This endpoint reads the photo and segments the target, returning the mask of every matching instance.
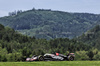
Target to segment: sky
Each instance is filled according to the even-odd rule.
[[[7,16],[9,12],[12,12],[16,10],[20,10],[24,11],[29,10],[33,8],[38,9],[48,9],[61,11],[70,12],[74,12],[85,13],[89,13],[100,14],[100,0],[0,0],[0,17]]]

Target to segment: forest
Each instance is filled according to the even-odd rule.
[[[62,38],[53,39],[49,40],[43,39],[36,39],[35,37],[31,37],[24,35],[20,34],[19,32],[14,30],[14,29],[8,27],[4,27],[4,26],[0,24],[0,61],[25,61],[26,58],[29,57],[33,56],[34,55],[44,55],[46,53],[51,53],[58,52],[66,55],[66,54],[70,52],[74,52],[76,56],[75,60],[92,60],[94,59],[99,60],[100,58],[97,57],[100,56],[100,53],[98,49],[97,48],[93,48],[93,47],[87,44],[85,44],[82,42],[80,42],[74,39]]]

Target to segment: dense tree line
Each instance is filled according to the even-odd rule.
[[[43,55],[45,53],[51,53],[58,52],[64,54],[71,52],[74,52],[76,56],[76,60],[85,60],[85,57],[83,55],[87,56],[86,57],[86,60],[98,59],[96,58],[100,59],[100,58],[98,58],[100,54],[99,50],[97,49],[94,48],[94,49],[90,46],[81,42],[74,40],[76,39],[61,38],[48,40],[44,39],[37,39],[34,37],[29,37],[21,34],[16,31],[15,30],[8,27],[4,27],[4,26],[0,24],[0,61],[26,61],[24,60],[28,57],[30,57],[34,55]],[[94,50],[96,51],[87,51],[89,50],[93,49],[92,50],[96,49]],[[82,58],[77,58],[80,57]]]
[[[77,39],[76,37],[77,40],[85,43],[95,48],[98,48],[96,49],[89,50],[87,53],[84,54],[87,54],[88,58],[90,58],[90,60],[96,59],[94,60],[100,60],[100,50],[99,52],[100,48],[100,25],[98,25],[96,26],[90,30],[86,32],[81,36],[80,35]],[[84,59],[85,59],[85,58],[84,57]]]

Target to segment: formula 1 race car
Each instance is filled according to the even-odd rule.
[[[75,56],[74,53],[70,53],[67,55],[66,56],[62,54],[57,53],[55,54],[51,54],[47,53],[42,56],[42,55],[37,56],[35,55],[31,57],[33,58],[26,58],[26,61],[65,61],[66,60],[73,61]]]

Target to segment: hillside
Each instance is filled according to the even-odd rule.
[[[96,25],[98,26],[94,26],[96,27],[88,31],[84,34],[82,36],[78,37],[78,40],[88,44],[94,47],[99,49],[100,51],[100,25]]]
[[[97,23],[100,19],[100,15],[85,13],[71,13],[58,11],[54,11],[41,9],[35,10],[37,9],[33,9],[31,10],[26,11],[16,14],[18,15],[13,15],[5,17],[0,18],[0,23],[4,25],[4,26],[8,26],[15,29],[16,30],[17,30],[23,34],[31,36],[35,36],[37,38],[43,38],[47,39],[58,38],[71,38],[79,36],[83,33],[90,29],[99,23]]]

